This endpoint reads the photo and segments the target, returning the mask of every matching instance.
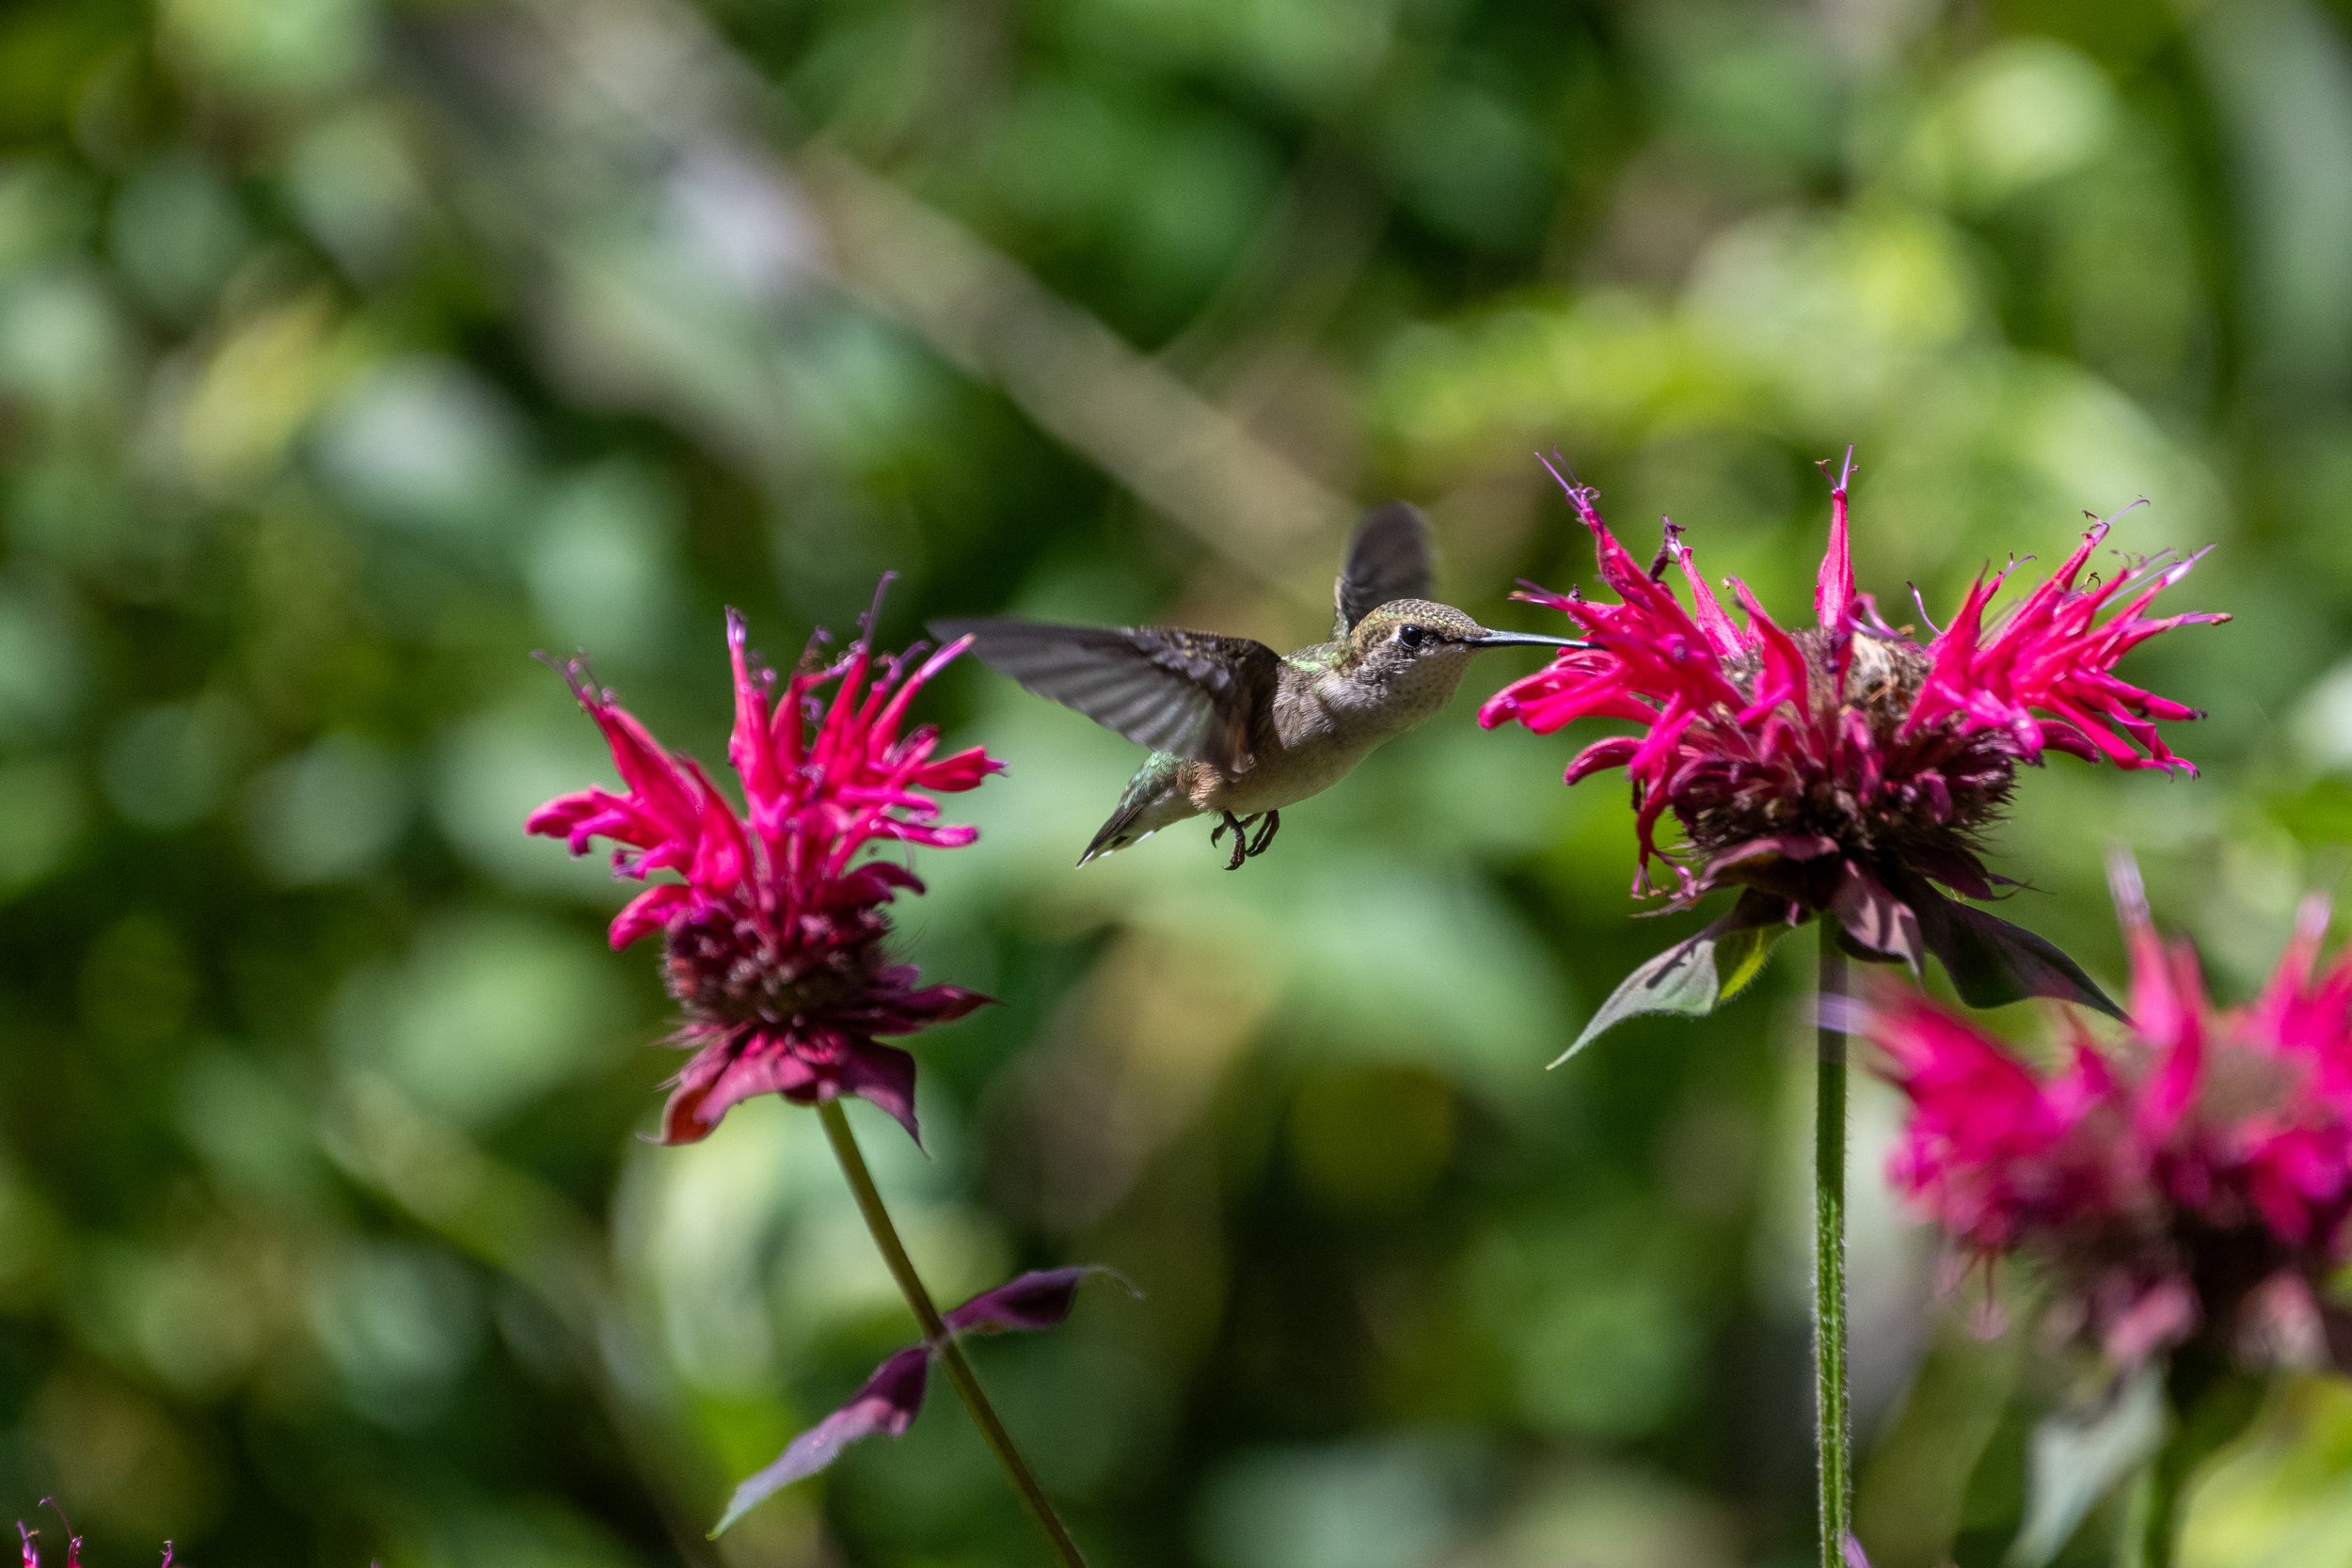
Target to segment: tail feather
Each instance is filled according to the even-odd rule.
[[[1130,846],[1155,830],[1135,831],[1147,802],[1132,790],[1094,836],[1076,863],[1080,867],[1098,857]]]
[[[1179,758],[1162,753],[1151,757],[1130,781],[1113,812],[1090,842],[1077,863],[1081,866],[1101,856],[1133,845],[1175,819],[1191,815],[1190,803],[1176,791],[1177,775],[1182,766]]]

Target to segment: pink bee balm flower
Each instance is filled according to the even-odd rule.
[[[2119,861],[2114,880],[2134,969],[2126,1034],[2104,1048],[2076,1026],[2065,1068],[2039,1074],[1967,1022],[1917,995],[1890,987],[1866,1012],[1867,1028],[1912,1108],[1889,1168],[1892,1180],[1963,1249],[1987,1260],[2013,1251],[2037,1259],[2061,1287],[2069,1315],[2121,1362],[2132,1365],[2203,1332],[2229,1346],[2317,1345],[2332,1326],[2315,1288],[2352,1254],[2352,953],[2314,972],[2327,905],[2309,902],[2275,974],[2253,1005],[2223,1010],[2207,1001],[2193,951],[2154,933],[2128,861]]]
[[[1725,609],[1671,523],[1658,559],[1645,571],[1600,517],[1594,490],[1560,480],[1596,544],[1601,578],[1618,603],[1534,590],[1522,594],[1575,620],[1588,642],[1496,693],[1480,711],[1483,726],[1516,721],[1544,735],[1588,717],[1629,721],[1637,730],[1591,742],[1566,767],[1567,784],[1622,766],[1631,779],[1640,854],[1635,891],[1650,892],[1653,864],[1670,867],[1677,907],[1727,884],[1746,890],[1740,908],[1716,929],[1754,931],[1833,912],[1844,947],[1860,957],[1918,963],[1924,952],[1938,952],[1973,1003],[2033,993],[2095,997],[2063,954],[2015,927],[1945,898],[1930,882],[1981,899],[1993,892],[1977,836],[2005,807],[2018,768],[2057,751],[2126,767],[2194,772],[2166,743],[2156,725],[2199,715],[2113,673],[2125,652],[2172,626],[2227,620],[2219,614],[2149,615],[2150,603],[2195,563],[2162,556],[2105,582],[2084,572],[2111,525],[2097,523],[2050,579],[2003,612],[1990,610],[2010,571],[1980,575],[1949,624],[1924,644],[1881,620],[1870,596],[1853,588],[1848,528],[1848,470],[1834,479],[1829,546],[1819,574],[1813,626],[1785,631],[1737,578],[1726,583],[1743,620]],[[1657,827],[1670,811],[1683,832],[1679,847],[1661,849]],[[1670,562],[1685,579],[1688,607],[1664,579]]]
[[[611,923],[615,949],[659,931],[664,941],[667,985],[687,1015],[679,1038],[696,1052],[676,1079],[664,1114],[663,1142],[685,1143],[707,1136],[730,1106],[763,1092],[808,1104],[846,1095],[869,1100],[915,1132],[914,1058],[876,1037],[907,1034],[963,1016],[987,999],[955,986],[920,986],[914,967],[890,961],[888,903],[924,884],[895,860],[858,857],[870,844],[957,847],[974,841],[976,829],[941,824],[931,792],[968,791],[1003,766],[977,747],[941,756],[934,728],[907,726],[911,700],[969,641],[951,642],[907,673],[907,656],[875,656],[871,645],[872,611],[846,657],[779,680],[747,655],[742,619],[727,616],[737,709],[729,753],[747,808],[739,813],[691,759],[666,750],[574,660],[564,668],[578,699],[604,733],[624,786],[619,794],[596,787],[552,800],[528,818],[527,832],[564,839],[579,855],[598,836],[612,842],[615,874],[641,882],[666,871]]]

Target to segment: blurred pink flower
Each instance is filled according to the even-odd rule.
[[[2059,1287],[2069,1325],[2091,1334],[2118,1362],[2134,1365],[2201,1333],[2256,1358],[2322,1354],[2334,1312],[2315,1292],[2352,1248],[2352,954],[2314,972],[2327,905],[2310,902],[2272,979],[2253,1005],[2223,1010],[2207,1001],[2193,951],[2154,932],[2129,861],[2118,861],[2114,881],[2134,972],[2126,1034],[2101,1047],[2075,1023],[2066,1067],[2039,1075],[1969,1023],[1917,994],[1888,986],[1866,1010],[1867,1027],[1912,1105],[1889,1176],[1966,1251],[1988,1259],[2016,1251],[2038,1260]]]
[[[987,999],[953,986],[919,986],[915,968],[889,960],[887,906],[899,891],[921,892],[923,883],[895,860],[857,857],[871,843],[958,847],[974,841],[975,829],[938,823],[938,804],[922,792],[968,791],[1003,766],[977,747],[941,757],[935,729],[906,726],[911,700],[965,644],[950,643],[908,673],[905,656],[875,656],[868,612],[861,637],[842,659],[822,667],[810,660],[782,683],[747,655],[742,619],[727,616],[737,709],[728,752],[748,809],[739,814],[692,759],[667,751],[574,660],[564,668],[578,699],[604,733],[624,786],[620,794],[595,787],[551,800],[528,818],[527,832],[565,839],[579,855],[598,836],[612,841],[615,874],[642,881],[659,870],[675,874],[634,897],[610,927],[615,949],[660,931],[669,988],[687,1014],[678,1037],[696,1052],[676,1079],[664,1114],[663,1142],[685,1143],[706,1136],[732,1104],[767,1091],[807,1104],[846,1095],[867,1099],[914,1132],[913,1057],[877,1040],[962,1017]]]
[[[2161,556],[2108,581],[2077,586],[2110,525],[2096,524],[2055,575],[2006,612],[1986,614],[2009,570],[1979,576],[1953,619],[1924,646],[1883,621],[1870,596],[1853,590],[1845,473],[1834,480],[1830,543],[1818,576],[1815,626],[1785,632],[1737,578],[1727,580],[1745,625],[1726,611],[1671,523],[1657,560],[1645,571],[1604,523],[1593,489],[1560,480],[1597,546],[1600,575],[1620,603],[1534,590],[1522,594],[1576,621],[1589,642],[1498,692],[1480,712],[1484,726],[1515,721],[1546,735],[1586,717],[1630,721],[1639,732],[1593,741],[1567,765],[1567,784],[1621,765],[1632,781],[1640,854],[1635,891],[1648,893],[1653,862],[1672,867],[1677,905],[1726,884],[1751,889],[1750,927],[1834,911],[1851,948],[1866,956],[1909,959],[1952,945],[1937,930],[1951,921],[1924,878],[1978,899],[1992,894],[1976,836],[2004,808],[2018,768],[2055,750],[2123,767],[2194,771],[2165,744],[2156,724],[2199,715],[2115,675],[2114,665],[2135,645],[2173,626],[2226,620],[2219,614],[2147,615],[2151,601],[2194,563]],[[1661,850],[1657,824],[1671,810],[1688,848]],[[1689,609],[1663,579],[1670,562],[1688,584]]]
[[[19,1520],[22,1555],[22,1568],[40,1568],[40,1560],[36,1546],[37,1531],[30,1530]],[[72,1533],[70,1524],[65,1568],[82,1568],[79,1553],[83,1538]],[[160,1568],[173,1568],[173,1548],[169,1542],[165,1544]]]
[[[847,1403],[792,1440],[775,1461],[739,1484],[713,1534],[725,1529],[750,1509],[783,1487],[826,1469],[848,1445],[874,1435],[901,1435],[919,1414],[925,1396],[930,1366],[941,1347],[921,1343],[898,1351],[883,1361]],[[1120,1278],[1113,1271],[1095,1265],[1026,1273],[945,1313],[942,1320],[951,1334],[989,1335],[1015,1331],[1040,1331],[1058,1325],[1071,1312],[1078,1287],[1091,1275]]]

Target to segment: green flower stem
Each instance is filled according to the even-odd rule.
[[[966,1358],[919,1277],[888,1214],[838,1101],[823,1101],[817,1106],[819,1118],[871,1235],[920,1325],[926,1342],[933,1347],[954,1387],[1026,1507],[1045,1533],[1062,1568],[1085,1568],[1084,1559],[981,1388]]]
[[[1851,1419],[1848,1386],[1845,1208],[1847,1047],[1845,1034],[1825,1016],[1818,1028],[1815,1148],[1816,1275],[1814,1340],[1816,1370],[1819,1503],[1821,1568],[1842,1568],[1843,1543],[1851,1530],[1852,1493]],[[1847,961],[1825,917],[1820,926],[1819,996],[1825,1002],[1847,995]]]
[[[2266,1383],[2233,1371],[2226,1356],[2210,1344],[2193,1342],[2175,1351],[2167,1368],[2166,1386],[2170,1429],[2145,1471],[2128,1520],[2126,1561],[2133,1568],[2174,1568],[2188,1481],[2210,1458],[2242,1435],[2260,1412]]]
[[[2134,1537],[2125,1560],[2135,1568],[2173,1568],[2182,1477],[2168,1445],[2158,1452],[2143,1474],[2129,1526]]]

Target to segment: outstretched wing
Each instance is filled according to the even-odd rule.
[[[1259,721],[1268,707],[1281,661],[1273,649],[1252,640],[1161,627],[1090,627],[994,619],[949,619],[932,623],[931,631],[945,641],[970,635],[975,655],[985,664],[1039,694],[1068,705],[1138,744],[1212,765],[1230,774],[1250,768]]]
[[[1400,598],[1430,598],[1433,585],[1433,563],[1426,520],[1418,509],[1399,499],[1366,510],[1357,526],[1335,594],[1338,612],[1337,636],[1343,636],[1373,609]]]

